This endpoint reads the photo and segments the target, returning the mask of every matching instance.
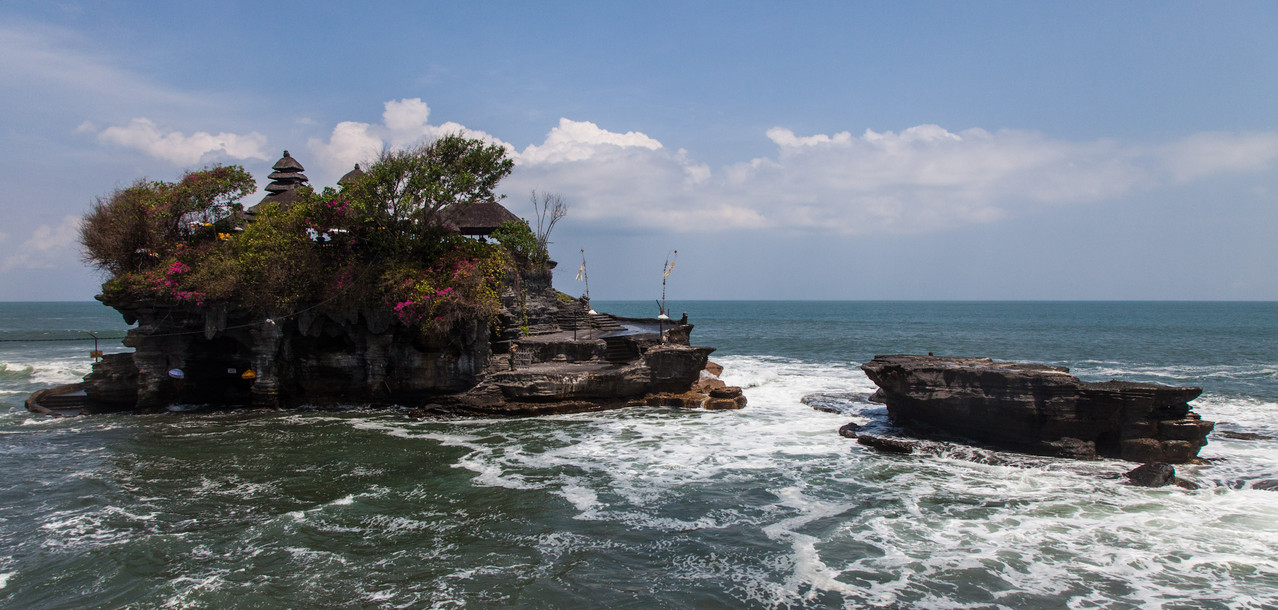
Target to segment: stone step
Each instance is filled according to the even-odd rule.
[[[556,316],[556,321],[559,327],[564,330],[598,330],[610,332],[625,330],[623,326],[617,322],[615,318],[608,314],[587,314],[581,311],[566,311],[562,308]]]
[[[630,344],[620,337],[610,337],[604,339],[606,346],[605,359],[610,362],[617,363],[624,363],[635,359],[638,355],[633,350]]]
[[[590,314],[589,319],[592,327],[600,330],[611,331],[619,331],[624,330],[624,327],[616,321],[614,317],[608,314]]]

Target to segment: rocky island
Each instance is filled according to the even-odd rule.
[[[1138,462],[1192,463],[1215,425],[1192,412],[1188,403],[1201,393],[1201,388],[1117,381],[1087,383],[1071,375],[1066,367],[998,362],[985,358],[888,355],[877,356],[860,368],[880,388],[871,399],[884,403],[892,421],[911,429],[959,436],[998,447],[1031,453],[1085,459],[1108,457]]]
[[[708,358],[713,348],[691,346],[688,319],[629,319],[594,312],[587,301],[555,291],[546,245],[549,227],[532,228],[498,203],[492,188],[514,167],[502,148],[458,136],[447,136],[412,149],[386,152],[364,170],[357,166],[332,188],[311,190],[301,164],[284,151],[261,203],[245,209],[238,201],[257,189],[250,174],[235,165],[190,172],[176,183],[140,181],[97,200],[81,228],[88,261],[110,275],[97,299],[119,311],[132,327],[123,343],[136,351],[105,356],[82,383],[41,392],[28,401],[28,408],[50,412],[49,404],[85,410],[161,410],[176,404],[270,407],[336,404],[394,404],[447,414],[541,414],[646,404],[724,409],[745,406],[740,389],[727,387]]]

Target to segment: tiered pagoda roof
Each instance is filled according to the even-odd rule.
[[[309,180],[303,173],[304,167],[285,150],[281,158],[271,167],[275,171],[268,176],[272,181],[264,189],[268,194],[257,204],[245,210],[241,215],[250,222],[256,215],[260,205],[270,202],[277,202],[282,207],[287,207],[296,197],[295,189],[299,186],[306,184]]]
[[[287,206],[294,198],[296,188],[307,183],[308,179],[303,173],[304,167],[285,150],[281,159],[271,167],[275,171],[268,176],[272,181],[264,188],[268,193],[264,198],[261,203],[274,201]]]

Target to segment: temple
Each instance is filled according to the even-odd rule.
[[[400,405],[438,414],[495,415],[556,413],[640,405],[725,409],[745,406],[745,396],[716,377],[720,369],[707,360],[714,348],[690,345],[691,324],[658,319],[632,319],[594,313],[584,301],[553,290],[551,262],[512,268],[499,289],[500,308],[494,319],[466,319],[437,334],[426,333],[405,324],[385,304],[369,303],[339,310],[306,303],[290,310],[266,313],[231,302],[164,302],[105,292],[97,298],[120,312],[133,327],[122,342],[134,352],[106,355],[80,383],[35,393],[27,403],[32,410],[57,414],[119,410],[158,411],[178,405],[285,407],[304,405]],[[465,206],[447,206],[441,212],[458,233],[481,240],[503,224],[520,219],[496,201],[484,200]],[[292,204],[307,181],[302,164],[286,151],[274,165],[264,199],[243,213],[242,220],[255,223],[265,203]],[[365,178],[358,165],[339,180],[347,188]]]

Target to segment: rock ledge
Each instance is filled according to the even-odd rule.
[[[878,356],[860,367],[880,388],[875,397],[885,403],[892,421],[912,429],[936,430],[1005,448],[1039,454],[1085,459],[1110,457],[1139,462],[1188,463],[1194,460],[1215,425],[1192,412],[1188,403],[1202,393],[1200,388],[1117,381],[1086,383],[1069,374],[1067,367],[999,362],[987,358],[888,355]]]

